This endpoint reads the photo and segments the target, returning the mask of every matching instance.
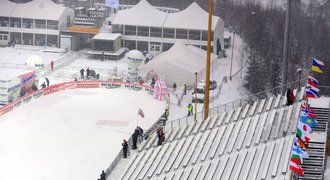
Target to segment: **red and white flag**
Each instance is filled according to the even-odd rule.
[[[143,119],[144,117],[145,116],[143,111],[140,107],[138,113],[138,115],[140,115]]]

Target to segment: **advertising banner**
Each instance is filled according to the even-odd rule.
[[[16,99],[20,97],[20,93],[21,79],[18,77],[14,77],[16,78],[13,78],[7,82],[7,98],[8,102],[11,102]]]
[[[21,89],[20,96],[23,97],[25,95],[37,90],[35,83],[35,81],[36,75],[34,71],[30,71],[28,72],[27,72],[19,76],[21,80]]]
[[[78,88],[99,88],[100,87],[100,83],[98,82],[83,82],[79,83],[76,83],[75,87]]]

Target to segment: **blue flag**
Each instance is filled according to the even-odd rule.
[[[308,125],[312,128],[313,128],[317,125],[317,121],[314,119],[310,117],[306,116],[301,116],[301,122],[302,122]]]
[[[119,0],[106,0],[105,3],[106,6],[109,7],[116,9],[120,8],[119,7]]]

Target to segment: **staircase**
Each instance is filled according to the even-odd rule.
[[[304,170],[304,175],[303,177],[299,177],[298,179],[303,180],[323,180],[324,178],[324,174],[327,152],[327,143],[326,139],[327,135],[327,131],[329,116],[329,108],[319,108],[311,107],[311,109],[315,110],[318,123],[316,127],[313,128],[313,132],[311,135],[311,141],[309,145],[309,147],[307,151],[309,155],[309,158],[306,158],[301,166]]]

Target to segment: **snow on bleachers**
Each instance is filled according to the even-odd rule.
[[[257,113],[260,113],[258,114],[262,113],[266,100],[267,99],[262,99],[260,105],[259,105]]]
[[[272,139],[276,139],[278,136],[280,129],[281,123],[282,125],[282,121],[284,114],[284,108],[282,108],[278,110],[279,112],[278,111],[278,116],[276,121],[275,123],[275,127],[273,127],[273,133],[271,134],[272,138]]]
[[[164,170],[165,172],[169,172],[172,167],[174,162],[179,154],[186,140],[187,139],[181,139],[175,148],[175,150],[174,150],[172,155],[169,159],[167,164],[166,165]]]
[[[213,159],[218,148],[218,146],[219,146],[224,133],[227,128],[227,125],[222,126],[220,127],[218,132],[217,135],[217,136],[214,142],[213,142],[209,152],[208,156]]]
[[[231,175],[235,165],[238,158],[239,153],[237,153],[233,154],[230,158],[229,161],[224,170],[223,175],[221,178],[223,180],[229,180],[229,179]]]
[[[216,126],[220,127],[218,126],[222,125],[222,123],[227,113],[225,112],[224,112],[217,121],[216,123]]]
[[[178,143],[178,141],[173,141],[175,142],[170,143],[170,146],[168,150],[164,155],[156,170],[156,174],[159,175],[160,175],[169,159],[171,156],[174,149]]]
[[[302,87],[300,91],[299,95],[298,99],[299,98],[298,100],[303,100],[305,94],[305,90],[306,90],[305,86],[303,87]]]
[[[256,129],[254,135],[254,144],[259,144],[260,140],[264,127],[266,120],[268,116],[268,112],[264,112],[266,113],[261,114],[261,119],[260,117],[261,121],[260,119],[259,124]]]
[[[244,121],[238,121],[235,126],[235,128],[232,135],[231,135],[229,139],[231,140],[228,143],[226,151],[229,153],[232,152],[234,145],[236,142],[237,138],[242,126],[243,122]]]
[[[263,158],[266,147],[266,145],[260,145],[260,148],[259,146],[257,152],[256,157],[256,161],[254,161],[252,166],[250,170],[250,178],[248,179],[257,179],[257,177],[261,163],[261,162]]]
[[[182,179],[184,179],[188,180],[191,173],[192,173],[193,167],[189,167],[185,169],[183,175],[182,174]]]
[[[275,101],[274,106],[274,108],[278,108],[279,106],[282,95],[280,94],[278,94]]]
[[[214,128],[214,126],[219,117],[218,113],[216,116],[215,114],[215,117],[211,119],[211,120],[208,126],[208,129],[210,129]]]
[[[178,169],[185,155],[185,151],[186,153],[190,147],[190,145],[194,138],[194,136],[191,136],[187,138],[186,143],[185,143],[183,148],[182,149],[181,153],[179,155],[176,159],[173,165],[174,170],[175,169]]]
[[[233,108],[226,117],[224,123],[227,124],[229,123],[235,111]]]
[[[235,112],[234,116],[233,117],[233,121],[237,121],[239,118],[239,116],[242,110],[242,107],[239,107]]]
[[[125,170],[123,174],[121,175],[120,179],[123,179],[127,173],[128,171],[132,166],[135,161],[139,155],[138,154],[134,154],[132,158],[125,168]]]
[[[182,138],[182,137],[184,134],[186,130],[186,129],[190,126],[186,125],[182,127],[177,135],[175,139],[179,139]]]
[[[280,160],[283,149],[284,144],[285,140],[286,139],[281,139],[277,142],[276,143],[276,147],[278,149],[274,152],[276,152],[275,156],[275,160],[272,162],[274,162],[272,166],[269,167],[271,167],[270,171],[271,169],[271,176],[274,177],[276,176],[279,165]]]
[[[229,156],[223,156],[225,157],[221,158],[221,160],[215,172],[214,177],[216,179],[220,179],[222,177],[223,173],[224,170],[227,165],[227,164],[229,160]]]
[[[191,123],[193,124],[188,125],[188,127],[184,135],[185,137],[190,135],[192,131],[197,124],[195,123]],[[181,138],[181,137],[180,136],[180,138]]]
[[[262,139],[265,142],[267,142],[269,138],[273,125],[276,114],[276,109],[274,109],[273,111],[272,109],[271,115],[270,113],[269,119],[266,124],[264,128]]]
[[[242,145],[246,136],[246,134],[247,132],[252,118],[250,117],[249,117],[245,120],[244,121],[242,129],[239,134],[238,138],[236,142],[236,147],[234,147],[238,150],[240,150],[242,147]]]
[[[193,170],[189,177],[187,178],[192,180],[196,179],[196,178],[201,170],[202,166],[203,165],[200,164],[193,166]]]
[[[165,145],[161,147],[161,151],[160,151],[158,156],[157,157],[153,162],[150,168],[147,173],[147,177],[151,178],[156,170],[164,155],[167,151],[167,148],[168,150],[170,144],[168,143],[165,144]],[[138,164],[141,161],[137,161]]]
[[[148,162],[146,163],[139,176],[138,179],[144,179],[145,176],[152,164],[159,153],[162,147],[160,146],[158,146],[154,151],[148,160]]]
[[[202,134],[202,137],[199,143],[198,144],[197,148],[196,148],[194,153],[191,159],[191,163],[194,164],[196,164],[197,161],[206,142],[206,141],[209,136],[211,131],[210,130],[206,131],[206,132]]]
[[[247,154],[246,160],[243,167],[241,174],[239,179],[247,179],[248,175],[249,175],[252,164],[256,154],[257,148],[254,148],[248,151],[248,156]]]
[[[155,132],[149,140],[144,148],[146,149],[150,149],[155,142],[157,137],[157,135]]]
[[[195,150],[197,145],[199,142],[201,137],[201,133],[200,133],[196,135],[194,139],[194,140],[191,145],[188,149],[188,151],[185,151],[186,153],[184,158],[182,162],[182,166],[185,167],[187,166]]]
[[[182,170],[180,170],[176,172],[174,176],[174,180],[181,180],[182,176],[184,171]]]
[[[225,133],[223,137],[221,142],[220,143],[220,147],[218,149],[217,153],[219,156],[223,155],[225,149],[230,138],[235,125],[235,123],[232,123],[228,125]]]
[[[211,118],[209,116],[206,121],[203,121],[201,127],[200,126],[199,132],[204,132],[207,128],[210,122],[211,122]]]
[[[130,179],[130,178],[132,174],[135,170],[139,163],[142,159],[146,153],[146,151],[142,151],[138,156],[134,162],[130,167],[126,173],[125,172],[121,179],[123,180],[127,180]]]
[[[244,151],[241,153],[240,153],[236,163],[235,167],[233,171],[233,174],[230,179],[233,180],[237,180],[240,174],[241,174],[242,168],[246,158],[247,154],[248,151],[246,151],[248,150]]]
[[[250,107],[250,104],[247,104],[244,109],[241,116],[241,119],[245,119],[247,115],[248,111]]]
[[[265,158],[259,170],[261,171],[261,179],[266,179],[268,170],[269,168],[271,159],[273,155],[275,144],[275,142],[269,142],[271,143],[267,144],[267,149],[265,154]]]
[[[291,119],[293,119],[291,127],[289,131],[289,132],[293,133],[297,132],[296,131],[297,124],[300,118],[300,115],[299,117],[301,110],[301,102],[298,102],[297,105],[295,105],[296,108],[294,113],[294,117]]]
[[[206,143],[202,150],[200,157],[200,160],[203,161],[205,160],[208,153],[211,147],[218,132],[218,129],[220,128],[216,128],[212,130],[210,134],[209,138],[208,138]]]
[[[152,153],[153,153],[154,149],[151,149],[147,151],[145,155],[139,163],[135,170],[130,179],[137,179],[137,178],[141,171],[144,166]]]
[[[166,137],[170,137],[174,130],[175,129],[170,128],[172,129],[169,129],[168,132],[167,130],[165,135]],[[168,141],[168,138],[165,138],[164,144],[165,143]]]
[[[167,142],[172,142],[175,138],[179,132],[180,130],[180,128],[175,128],[175,130],[173,130],[173,131],[169,137],[166,139],[168,139]]]
[[[245,144],[246,147],[250,147],[251,146],[251,142],[254,135],[255,129],[258,123],[260,116],[260,114],[257,115],[252,118],[252,121],[251,128],[249,128],[246,139]]]
[[[211,180],[213,177],[220,163],[220,161],[223,161],[219,159],[221,158],[217,159],[216,159],[212,161],[208,171],[205,177],[205,180]]]
[[[255,101],[253,104],[253,105],[250,111],[249,112],[249,116],[253,116],[257,107],[258,103],[258,101]]]
[[[269,111],[271,108],[274,98],[273,96],[271,97],[270,97],[267,103],[266,107],[266,111]]]
[[[282,156],[283,159],[281,163],[280,167],[282,167],[282,174],[283,174],[287,173],[289,160],[291,158],[289,158],[291,154],[292,144],[294,136],[290,136],[290,137],[285,139],[286,148],[283,155],[282,154],[283,158]]]
[[[287,106],[287,111],[285,119],[284,118],[283,128],[281,128],[282,134],[283,136],[286,135],[289,127],[290,119],[291,121],[291,116],[293,108],[293,105],[289,106]]]
[[[172,180],[174,178],[175,174],[176,173],[169,173],[165,178],[165,180]]]
[[[199,131],[204,122],[209,122],[210,121],[210,117],[209,117],[205,120],[200,121],[202,122],[197,122],[192,132],[193,134],[197,134]]]
[[[210,168],[211,166],[211,162],[207,162],[203,164],[199,174],[197,175],[195,179],[197,180],[201,180],[205,179],[207,174],[206,174]]]

